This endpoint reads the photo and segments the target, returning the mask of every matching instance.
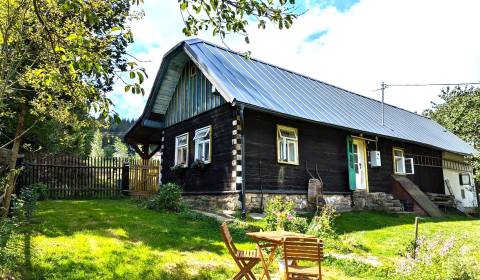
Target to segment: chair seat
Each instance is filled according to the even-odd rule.
[[[236,253],[236,257],[242,259],[260,259],[260,257],[257,250],[238,250]]]
[[[318,276],[319,274],[319,270],[317,266],[310,267],[300,266],[289,266],[288,268],[288,272],[292,274],[297,274],[314,276]]]

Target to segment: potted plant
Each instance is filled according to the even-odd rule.
[[[174,175],[178,178],[182,177],[185,173],[186,169],[186,166],[182,164],[177,164],[173,166],[170,169]]]
[[[191,168],[196,170],[201,171],[205,170],[206,166],[206,164],[203,160],[199,159],[198,159],[194,161],[193,161],[191,165]]]

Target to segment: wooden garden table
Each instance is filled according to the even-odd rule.
[[[262,280],[265,275],[268,280],[271,280],[268,269],[272,263],[274,259],[276,250],[282,243],[283,238],[288,237],[312,237],[314,236],[294,232],[282,231],[266,231],[262,232],[250,232],[245,234],[256,242],[259,252],[262,264],[264,270],[260,276],[260,280]],[[267,259],[263,257],[262,249],[268,247],[272,249]]]

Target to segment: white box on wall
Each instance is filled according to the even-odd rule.
[[[370,163],[371,167],[380,167],[381,165],[381,156],[380,151],[370,151]]]

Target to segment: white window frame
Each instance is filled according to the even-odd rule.
[[[174,158],[175,165],[180,165],[184,167],[186,167],[188,166],[189,156],[189,132],[182,134],[175,137],[175,160]],[[186,162],[184,163],[179,163],[178,161],[178,157],[179,149],[182,149],[180,148],[185,148],[186,150]],[[185,137],[186,137],[186,144],[181,145],[177,144],[179,143],[179,139]]]
[[[399,175],[411,175],[415,174],[414,162],[414,158],[405,158],[405,156],[404,149],[395,147],[392,149],[393,161],[393,168],[394,174]],[[407,162],[411,167],[411,171],[407,173]],[[400,156],[396,155],[396,152],[400,152]]]
[[[276,133],[277,137],[277,163],[297,165],[299,164],[298,139],[298,129],[296,128],[281,125],[277,125],[277,129]],[[294,160],[289,160],[290,156],[288,154],[288,147],[290,144],[294,144]],[[294,137],[287,137],[282,135],[280,131],[287,131],[294,134]]]
[[[195,160],[201,160],[205,163],[209,163],[211,162],[212,154],[212,126],[210,125],[205,127],[200,128],[195,131],[195,134],[193,139],[195,143],[194,145],[195,149],[195,157],[194,155]],[[203,151],[205,151],[205,147],[207,143],[209,148],[208,153],[208,158],[206,159],[201,157],[203,156],[199,154],[200,149],[198,148],[203,145]],[[201,133],[205,131],[207,131],[209,137],[206,139],[197,139],[200,138],[205,138],[203,137],[199,137],[200,132]]]

